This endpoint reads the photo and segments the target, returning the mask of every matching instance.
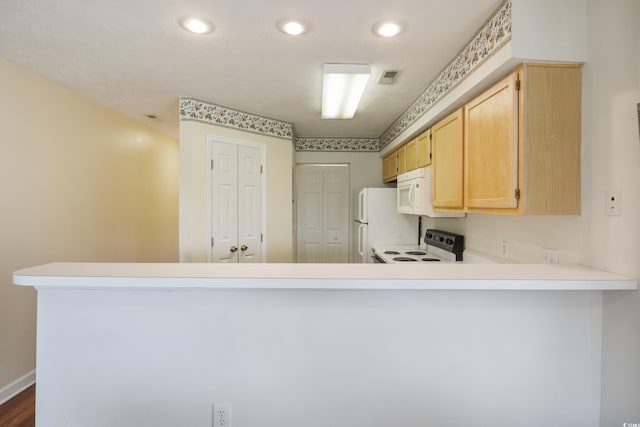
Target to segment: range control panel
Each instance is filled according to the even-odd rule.
[[[464,242],[464,237],[465,236],[435,229],[427,229],[425,235],[424,242],[429,246],[434,246],[456,255],[456,261],[462,261],[462,258],[465,247]]]

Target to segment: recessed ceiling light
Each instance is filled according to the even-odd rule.
[[[214,29],[213,24],[197,18],[187,18],[180,21],[181,26],[188,31],[197,34],[204,34],[211,33]]]
[[[404,24],[400,22],[396,21],[381,21],[372,26],[372,31],[375,35],[387,38],[393,37],[401,33],[404,29]]]
[[[305,33],[309,30],[309,25],[300,20],[294,19],[282,19],[276,22],[276,27],[282,32],[288,35],[295,36],[301,35]]]

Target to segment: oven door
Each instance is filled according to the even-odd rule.
[[[388,263],[385,260],[376,254],[375,254],[371,256],[373,264],[374,263]]]

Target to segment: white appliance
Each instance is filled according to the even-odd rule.
[[[374,262],[379,263],[401,263],[408,262],[412,263],[451,262],[459,262],[463,261],[463,254],[465,250],[464,236],[440,230],[428,229],[425,234],[424,240],[425,246],[419,245],[379,245],[374,248]]]
[[[397,211],[401,213],[415,215],[425,215],[431,217],[463,217],[467,214],[456,212],[435,212],[431,203],[432,197],[432,169],[428,167],[416,169],[406,173],[398,175],[397,180]]]
[[[431,229],[427,229],[424,238],[424,244],[416,245],[379,245],[374,247],[374,262],[379,263],[403,263],[429,265],[448,263],[492,264],[503,263],[510,263],[505,259],[499,259],[486,254],[470,251],[465,249],[464,236],[441,230]]]
[[[399,214],[396,209],[396,188],[364,188],[357,192],[354,199],[353,213],[354,217],[351,259],[351,263],[372,263],[373,252],[372,248],[376,245],[409,244],[419,245],[420,238],[417,216]]]

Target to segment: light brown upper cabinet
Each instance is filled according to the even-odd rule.
[[[406,144],[402,146],[397,150],[398,155],[397,158],[397,174],[399,175],[404,173],[407,172],[406,161]]]
[[[389,182],[394,181],[397,177],[398,172],[397,169],[397,156],[398,154],[396,150],[387,154],[383,159],[383,182]]]
[[[408,172],[417,169],[417,139],[413,139],[405,145],[406,149],[405,160],[405,171]]]
[[[387,183],[396,180],[399,174],[411,171],[421,167],[425,167],[431,165],[431,139],[430,141],[431,130],[429,129],[417,137],[388,154],[383,157],[383,182]]]
[[[436,208],[444,210],[461,210],[463,205],[463,110],[462,108],[455,112],[434,125],[431,129],[432,151],[432,205]]]
[[[416,143],[417,159],[417,168],[429,166],[431,163],[431,129],[429,129],[420,135],[415,139]]]
[[[469,208],[516,208],[518,204],[518,125],[517,121],[518,115],[518,73],[514,72],[465,106],[464,192],[465,206]]]
[[[502,213],[535,215],[580,214],[580,165],[581,69],[579,65],[569,64],[523,64],[512,73],[466,105],[464,121],[464,204],[469,212]]]

